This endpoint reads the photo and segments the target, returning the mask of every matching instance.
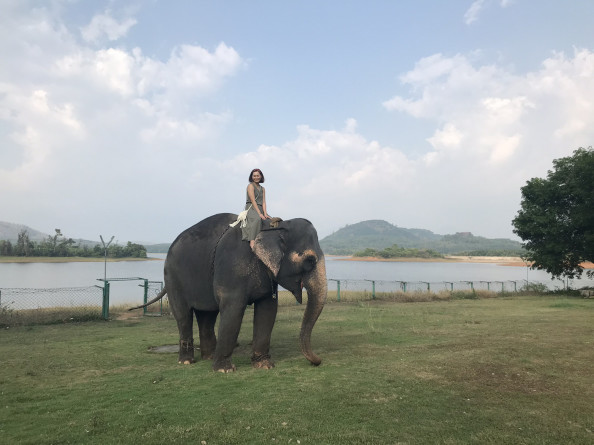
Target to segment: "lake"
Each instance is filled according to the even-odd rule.
[[[344,261],[337,257],[328,257],[326,263],[329,290],[335,290],[337,286],[336,280],[341,280],[341,288],[350,290],[371,289],[371,284],[368,280],[376,280],[376,291],[396,290],[398,285],[392,282],[399,281],[409,282],[408,290],[426,289],[427,283],[431,283],[431,290],[449,288],[443,282],[456,283],[456,288],[463,288],[463,282],[475,282],[475,286],[499,290],[505,281],[506,290],[510,290],[511,282],[517,282],[518,288],[525,284],[527,277],[530,282],[543,282],[551,289],[563,287],[563,282],[557,280],[553,282],[548,274],[542,271],[528,270],[524,267],[500,266],[496,264],[482,263],[406,262],[382,262]],[[74,262],[70,263],[0,263],[0,289],[17,288],[64,288],[103,285],[98,279],[102,279],[104,275],[104,262]],[[107,278],[139,277],[154,281],[163,281],[163,267],[165,254],[149,254],[157,260],[111,262],[107,262]],[[110,304],[141,303],[143,296],[142,281],[111,282]],[[576,288],[594,284],[594,280],[570,280],[570,286]],[[479,281],[490,282],[481,285]]]

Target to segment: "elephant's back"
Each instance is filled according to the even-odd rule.
[[[225,232],[229,229],[229,225],[237,219],[237,215],[226,213],[211,216],[186,229],[174,241],[169,249],[165,263],[165,285],[170,297],[176,298],[175,294],[183,294],[185,299],[196,303],[212,299],[212,285],[211,274],[214,258],[214,252],[217,244]]]
[[[207,242],[215,237],[219,237],[226,231],[230,224],[237,219],[237,215],[229,213],[219,213],[206,218],[185,230],[181,233],[178,236],[173,242],[169,250],[174,249],[176,245],[190,243],[205,241]]]

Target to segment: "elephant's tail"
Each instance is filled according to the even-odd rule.
[[[158,301],[164,297],[167,293],[167,292],[166,288],[163,288],[161,292],[154,298],[145,304],[138,306],[130,308],[129,311],[146,307]]]

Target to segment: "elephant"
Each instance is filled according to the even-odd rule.
[[[270,341],[278,306],[278,285],[291,292],[298,302],[302,303],[302,288],[307,289],[307,303],[302,322],[299,340],[302,353],[314,365],[320,365],[321,359],[311,349],[311,332],[326,302],[327,292],[325,261],[314,226],[306,219],[279,220],[271,225],[269,220],[264,221],[252,251],[249,243],[241,240],[241,227],[229,227],[237,218],[236,214],[220,213],[209,217],[182,232],[170,246],[164,265],[164,291],[144,307],[167,295],[179,332],[179,362],[185,364],[194,363],[193,318],[197,319],[202,359],[213,359],[212,370],[223,372],[231,372],[236,370],[231,357],[237,341],[246,306],[254,305],[252,354],[252,367],[268,369],[275,367],[270,354]],[[215,335],[215,322],[220,315],[218,336]]]

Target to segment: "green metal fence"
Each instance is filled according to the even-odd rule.
[[[86,320],[101,317],[103,289],[99,286],[90,286],[88,287],[53,288],[0,288],[0,325],[5,326],[24,324],[47,323]]]
[[[143,304],[145,304],[151,299],[155,297],[163,288],[163,281],[153,281],[140,277],[123,277],[121,278],[114,278],[96,279],[99,281],[103,282],[102,309],[102,317],[107,320],[109,317],[110,291],[112,282],[135,281],[139,281],[143,282],[139,286],[143,288]],[[162,315],[163,307],[163,298],[157,305],[150,307],[145,307],[143,311],[145,315]]]
[[[139,277],[97,279],[104,285],[98,286],[63,288],[0,288],[0,326],[16,324],[26,316],[40,322],[79,320],[98,318],[109,319],[110,301],[110,292],[112,284],[123,281],[138,281],[142,290],[139,294],[137,305],[145,303],[156,296],[163,288],[163,282]],[[432,293],[462,291],[472,292],[482,290],[493,292],[516,292],[528,290],[536,290],[543,291],[550,290],[551,285],[539,282],[513,281],[469,281],[447,282],[363,280],[341,279],[328,279],[327,283],[329,292],[336,293],[336,300],[341,301],[341,294],[362,292],[374,300],[378,294],[427,292]],[[168,305],[167,295],[159,302],[144,309],[144,315],[161,315]]]
[[[139,291],[138,305],[145,303],[156,296],[163,289],[163,283],[159,281],[153,281],[139,277],[129,277],[125,278],[115,278],[99,279],[104,286],[73,287],[63,288],[0,288],[0,326],[27,324],[61,322],[94,319],[109,319],[110,303],[110,293],[112,282],[125,281],[140,281],[139,287],[143,290]],[[162,315],[164,302],[162,298],[159,304],[152,305],[144,309],[144,315]]]
[[[525,280],[513,281],[487,281],[483,280],[475,281],[447,281],[437,282],[415,281],[399,281],[371,280],[365,279],[361,280],[345,279],[328,279],[328,290],[336,293],[337,297],[337,301],[341,301],[341,292],[349,291],[362,292],[369,292],[372,298],[375,298],[378,293],[411,292],[438,292],[447,291],[451,292],[458,291],[470,291],[470,292],[482,290],[499,293],[502,292],[517,292],[525,290],[530,287],[537,287],[544,290],[550,290],[550,285],[539,282],[526,282]]]

